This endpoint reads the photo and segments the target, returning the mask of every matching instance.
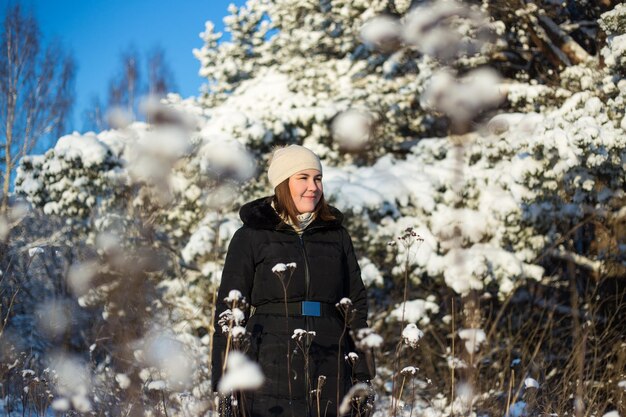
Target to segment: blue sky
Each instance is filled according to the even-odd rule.
[[[199,64],[192,53],[192,48],[199,48],[203,45],[198,33],[203,32],[205,21],[212,20],[220,32],[223,27],[222,18],[228,14],[227,8],[230,3],[243,4],[241,0],[20,0],[25,9],[34,11],[45,40],[59,39],[67,51],[71,51],[78,65],[75,83],[76,97],[72,129],[81,130],[83,110],[88,106],[93,95],[98,95],[102,101],[106,101],[106,91],[109,80],[115,76],[120,66],[120,54],[131,45],[137,49],[143,62],[141,68],[145,75],[145,54],[158,44],[162,47],[180,93],[185,97],[196,95],[203,81],[198,75]],[[15,0],[1,0],[3,11],[8,4],[13,4]]]

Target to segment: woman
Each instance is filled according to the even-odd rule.
[[[239,213],[244,225],[233,235],[223,270],[215,319],[216,328],[212,358],[212,379],[214,390],[220,377],[226,346],[226,336],[218,325],[220,314],[228,308],[224,300],[232,290],[240,290],[254,312],[246,320],[246,328],[251,336],[247,354],[259,363],[266,378],[262,388],[252,393],[246,393],[240,404],[245,404],[246,414],[252,416],[336,416],[339,402],[354,382],[370,380],[374,375],[373,364],[362,354],[350,363],[343,356],[356,351],[348,331],[367,327],[367,298],[350,237],[342,223],[343,215],[325,202],[323,194],[322,167],[319,158],[307,148],[295,144],[274,151],[267,175],[276,194],[244,204]],[[336,304],[346,296],[352,303],[351,308],[337,308]],[[311,332],[298,340],[292,338],[295,329]],[[292,264],[282,273],[276,264]]]

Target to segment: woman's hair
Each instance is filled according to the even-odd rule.
[[[273,197],[274,206],[279,215],[284,218],[288,217],[294,225],[298,225],[298,219],[297,217],[299,213],[293,200],[291,194],[289,187],[289,177],[287,179],[281,182],[275,189],[275,194]],[[315,216],[325,221],[330,221],[335,219],[335,217],[331,212],[322,192],[322,195],[314,210]]]

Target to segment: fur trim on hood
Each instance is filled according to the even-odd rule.
[[[256,229],[267,229],[271,230],[286,229],[291,229],[291,226],[286,225],[279,216],[271,205],[272,196],[260,198],[247,203],[242,206],[239,212],[240,218],[246,226]],[[308,227],[340,228],[342,224],[344,216],[339,210],[329,205],[330,212],[336,219],[327,222],[317,217]]]

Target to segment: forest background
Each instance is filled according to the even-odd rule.
[[[204,93],[186,99],[162,90],[146,98],[141,107],[113,105],[93,132],[62,135],[72,66],[53,51],[34,60],[28,31],[18,31],[20,14],[5,22],[0,61],[3,180],[0,238],[0,414],[19,415],[215,415],[208,357],[214,330],[211,318],[225,250],[240,221],[236,212],[242,203],[270,193],[264,173],[269,153],[275,145],[298,143],[313,149],[323,160],[325,196],[346,215],[369,293],[371,334],[365,340],[377,359],[375,416],[528,415],[625,416],[626,344],[624,328],[626,116],[626,6],[610,0],[577,2],[486,0],[473,2],[386,0],[249,0],[243,7],[231,7],[224,22],[231,38],[223,43],[209,21],[202,35],[204,46],[193,51],[207,80]],[[60,137],[44,154],[32,154],[34,141],[49,132]]]

